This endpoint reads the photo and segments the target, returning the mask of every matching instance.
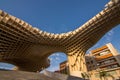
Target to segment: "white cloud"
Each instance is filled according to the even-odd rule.
[[[56,56],[60,56],[59,52],[58,54],[57,52]]]
[[[16,66],[13,65],[8,63],[4,63],[0,62],[0,68],[3,69],[9,69],[7,70],[11,69],[10,70],[14,67]]]
[[[55,60],[60,60],[60,58],[58,57],[56,57]]]
[[[50,67],[49,67],[45,70],[54,71],[59,70],[59,64],[64,61],[66,60],[66,55],[63,53],[57,52],[59,53],[55,53],[50,56],[49,55],[50,63]]]
[[[107,43],[111,42],[113,38],[114,32],[112,29],[111,31],[110,31],[105,35],[106,43]]]
[[[53,58],[49,58],[51,62],[53,59]]]
[[[57,70],[59,70],[59,66],[52,66],[46,69],[47,70],[53,72]]]
[[[114,34],[114,31],[112,30],[108,32],[108,35],[111,36]]]

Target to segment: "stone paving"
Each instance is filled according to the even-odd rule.
[[[46,74],[44,73],[38,73],[32,72],[18,71],[6,70],[0,69],[0,80],[84,80],[84,79],[72,76],[60,74],[59,73],[55,73],[47,71],[46,70]]]
[[[78,77],[68,75],[64,74],[56,73],[48,71],[45,70],[43,73],[45,75],[49,77],[52,77],[57,78],[61,80],[85,80],[85,79]]]
[[[52,78],[51,78],[42,74],[38,73],[29,72],[17,71],[12,71],[4,70],[0,70],[0,80],[58,80],[60,79]]]

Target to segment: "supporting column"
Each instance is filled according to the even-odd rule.
[[[84,53],[78,52],[74,53],[73,54],[68,56],[68,60],[69,66],[70,75],[78,77],[82,77],[81,74],[82,73],[87,71],[85,63],[85,59],[84,55],[81,55]],[[71,53],[70,52],[70,54],[71,54]]]

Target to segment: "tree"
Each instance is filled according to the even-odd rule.
[[[100,71],[99,74],[101,80],[104,79],[102,80],[106,80],[107,74],[107,72],[105,71]]]
[[[105,71],[99,71],[99,75],[101,80],[104,79],[102,80],[107,80],[107,77],[110,77],[114,80],[114,76],[113,76],[107,72]]]
[[[84,72],[85,73],[81,73],[81,76],[85,79],[89,79],[90,77],[90,75],[89,74]]]
[[[85,77],[84,73],[81,73],[82,78],[86,79],[85,78]]]

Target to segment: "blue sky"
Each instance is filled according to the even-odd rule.
[[[101,10],[104,9],[105,4],[110,0],[0,0],[0,9],[5,11],[12,15],[13,15],[27,22],[33,26],[34,27],[36,27],[44,31],[55,33],[63,33],[74,30],[75,29],[79,27],[86,22],[91,18],[101,11]],[[91,50],[99,47],[105,44],[110,42],[116,47],[119,52],[120,50],[120,35],[119,37],[120,31],[120,25],[118,26],[110,31],[111,32],[106,33],[106,35],[94,46],[90,49],[88,50]],[[63,61],[67,59],[66,58],[65,54],[61,53],[57,53],[50,56],[51,64],[51,66],[47,69],[53,71],[57,69],[58,69],[58,64]],[[7,65],[0,64],[0,66],[5,67]],[[8,66],[6,67],[10,68],[12,66]]]

